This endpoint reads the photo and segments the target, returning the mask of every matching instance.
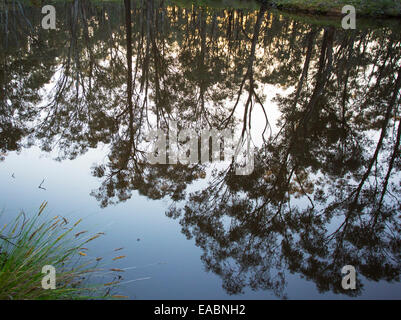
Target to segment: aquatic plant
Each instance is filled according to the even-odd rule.
[[[75,222],[70,222],[60,215],[53,218],[46,217],[43,213],[47,204],[45,201],[40,207],[38,213],[32,217],[28,217],[23,211],[17,215],[10,224],[4,225],[0,231],[0,299],[91,299],[113,297],[110,293],[110,287],[107,283],[95,284],[88,279],[94,274],[98,274],[102,272],[99,262],[102,258],[92,258],[86,253],[89,249],[84,246],[105,233],[97,233],[93,235],[87,235],[87,231],[77,231],[82,218]],[[56,289],[46,289],[41,285],[46,274],[42,273],[43,266],[53,266],[56,271]],[[112,281],[113,285],[117,285],[119,281]]]

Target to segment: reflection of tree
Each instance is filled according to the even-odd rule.
[[[391,120],[398,115],[400,83],[398,62],[400,57],[399,45],[388,47],[397,58],[384,53],[379,43],[367,54],[366,34],[339,37],[332,27],[324,29],[316,57],[312,56],[316,30],[306,33],[304,66],[293,94],[277,98],[282,111],[281,130],[259,150],[254,172],[245,180],[228,172],[218,172],[208,188],[189,195],[186,204],[171,206],[167,216],[179,218],[185,234],[190,238],[194,237],[198,246],[205,250],[202,258],[207,268],[222,277],[224,289],[233,294],[242,292],[245,287],[271,289],[278,295],[284,295],[285,271],[295,272],[315,282],[319,290],[358,295],[363,287],[359,285],[358,290],[345,292],[341,288],[341,268],[348,264],[354,265],[362,276],[372,280],[399,281],[401,263],[399,251],[400,236],[399,219],[399,187],[395,183],[393,170],[399,156],[399,120]],[[379,129],[379,136],[374,140],[371,135],[372,123],[374,129]],[[360,118],[361,113],[376,115],[368,119]],[[391,139],[387,133],[395,124],[394,134]],[[382,87],[372,80],[377,74]],[[311,61],[316,61],[316,72],[311,67]],[[382,61],[372,69],[367,66]],[[333,49],[337,41],[342,47]],[[357,61],[363,65],[353,66]],[[305,81],[309,77],[315,81]]]
[[[66,45],[59,59],[58,71],[55,85],[48,102],[42,109],[46,116],[39,126],[35,134],[41,142],[43,150],[51,150],[56,143],[60,148],[60,158],[75,158],[78,154],[86,152],[90,148],[96,147],[100,143],[110,143],[117,128],[113,113],[120,112],[120,110],[126,100],[122,96],[124,79],[113,70],[120,70],[124,68],[123,61],[119,53],[123,35],[116,29],[118,28],[106,14],[99,14],[98,21],[89,18],[93,8],[89,1],[83,1],[75,0],[71,5],[71,11],[66,13],[66,23],[63,29]]]
[[[50,78],[54,69],[55,62],[56,50],[47,46],[43,38],[43,33],[41,32],[34,36],[29,34],[32,29],[32,25],[25,15],[28,14],[22,7],[16,5],[15,0],[8,5],[4,5],[4,9],[0,12],[1,22],[1,36],[0,41],[1,45],[0,60],[0,152],[20,150],[22,139],[30,133],[29,123],[37,112],[34,107],[40,102],[40,96],[38,91]],[[48,41],[52,43],[54,34],[51,34]],[[8,10],[13,5],[16,10]]]
[[[254,100],[261,105],[267,121],[267,116],[262,102],[260,98],[257,94],[255,90],[254,68],[254,64],[256,51],[256,46],[258,42],[259,38],[261,24],[265,13],[266,9],[265,5],[262,5],[257,15],[257,19],[254,28],[253,36],[250,40],[252,44],[251,45],[250,53],[247,59],[248,63],[245,74],[241,82],[236,101],[233,107],[229,117],[225,121],[225,122],[231,119],[239,103],[241,95],[247,80],[248,82],[248,96],[245,103],[244,108],[243,124],[242,135],[247,129],[247,123],[250,128],[251,124],[251,117],[252,109],[254,104]]]
[[[175,202],[166,215],[180,220],[183,232],[204,250],[202,260],[207,268],[222,277],[224,289],[231,294],[241,293],[245,288],[273,290],[278,296],[285,296],[286,271],[295,272],[315,282],[320,291],[342,292],[340,269],[347,264],[353,264],[362,276],[374,280],[398,281],[400,268],[399,201],[400,186],[396,183],[401,165],[399,148],[400,140],[399,105],[401,48],[399,35],[387,29],[345,32],[334,27],[320,27],[280,18],[263,7],[256,12],[232,9],[221,11],[194,6],[189,9],[167,6],[160,1],[124,2],[124,7],[115,5],[95,5],[88,1],[75,0],[56,11],[65,17],[60,27],[63,37],[27,27],[23,33],[13,32],[17,40],[29,34],[32,43],[8,39],[6,50],[2,51],[0,134],[0,151],[16,150],[25,136],[37,141],[43,150],[59,149],[61,158],[73,158],[100,144],[107,144],[107,159],[93,167],[93,175],[101,179],[100,187],[91,193],[103,206],[128,200],[134,191],[153,199],[169,197]],[[248,131],[255,108],[262,108],[268,125],[269,113],[264,96],[267,83],[292,89],[291,93],[275,97],[281,112],[278,133],[265,141],[256,152],[255,171],[245,178],[233,175],[232,167],[215,172],[209,187],[187,195],[186,187],[204,174],[205,165],[151,165],[145,162],[144,153],[149,147],[146,134],[155,127],[169,131],[169,120],[177,120],[180,128],[190,128],[198,132],[203,128],[238,125]],[[50,81],[56,84],[47,97],[39,92]],[[35,13],[26,9],[26,19],[35,19]],[[361,287],[346,294],[357,295],[363,291]],[[244,113],[237,120],[235,111]],[[38,124],[33,131],[31,123]]]

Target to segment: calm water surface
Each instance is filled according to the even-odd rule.
[[[361,21],[357,30],[343,31],[336,19],[321,20],[293,17],[248,3],[245,8],[211,8],[154,1],[132,2],[131,11],[121,3],[94,3],[77,0],[56,5],[57,30],[41,29],[41,8],[20,4],[16,1],[0,9],[0,205],[4,213],[3,219],[21,211],[34,214],[44,199],[48,201],[47,215],[62,215],[72,220],[83,218],[82,229],[107,233],[89,248],[88,255],[110,257],[117,247],[127,257],[112,264],[125,269],[124,284],[117,293],[139,299],[294,299],[401,298],[400,153],[401,24],[395,21],[381,23]],[[148,132],[155,128],[168,129],[172,121],[177,121],[179,128],[193,130],[230,128],[251,138],[255,162],[254,172],[246,176],[235,175],[235,165],[229,162],[183,165],[150,165],[144,153],[149,150]],[[342,266],[355,265],[358,277],[357,291],[345,291],[341,288]]]

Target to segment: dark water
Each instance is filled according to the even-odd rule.
[[[57,30],[41,29],[41,8],[12,2],[1,8],[0,44],[0,205],[7,217],[23,209],[27,212],[36,212],[41,202],[48,200],[48,215],[61,214],[70,218],[84,218],[82,228],[107,233],[90,247],[89,256],[108,255],[120,246],[127,257],[112,264],[125,270],[124,279],[128,282],[117,292],[138,299],[255,299],[298,298],[302,299],[401,298],[400,153],[401,25],[397,22],[382,23],[361,21],[357,30],[342,30],[338,19],[314,19],[291,17],[250,4],[241,9],[181,6],[153,1],[133,2],[130,16],[123,2],[95,4],[88,1],[75,1],[57,5]],[[255,162],[251,175],[236,175],[232,162],[183,165],[150,165],[145,158],[147,132],[155,128],[167,128],[171,120],[178,121],[180,127],[197,131],[228,126],[251,136]],[[341,268],[352,264],[357,270],[357,289],[344,291],[341,286]]]

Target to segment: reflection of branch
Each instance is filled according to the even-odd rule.
[[[42,184],[43,184],[45,180],[44,178],[38,187],[40,189],[46,190],[47,189],[42,186]]]
[[[384,196],[386,192],[390,176],[391,172],[393,168],[395,159],[399,151],[400,140],[401,136],[401,120],[398,125],[397,136],[396,141],[392,155],[390,161],[387,173],[386,175],[383,189],[379,203],[379,211],[382,204]]]
[[[371,158],[367,169],[361,180],[360,184],[355,192],[355,198],[352,204],[352,208],[356,203],[358,198],[364,184],[369,176],[371,171],[374,164],[377,160],[378,156],[383,144],[386,134],[386,130],[391,116],[391,112],[396,102],[398,96],[398,92],[401,87],[401,67],[398,72],[397,81],[396,79],[395,89],[390,101],[387,107],[385,117],[382,125],[380,137],[375,150],[373,157]]]
[[[265,117],[265,125],[264,129],[262,133],[262,137],[265,142],[265,140],[264,135],[266,131],[267,128],[271,129],[270,130],[270,138],[272,134],[272,129],[270,124],[268,120],[267,114],[264,106],[261,100],[257,94],[256,93],[254,89],[253,91],[254,95],[257,101],[261,107]]]
[[[312,210],[313,209],[315,208],[314,204],[312,200],[307,193],[304,188],[300,178],[298,176],[297,172],[295,172],[296,179],[301,189],[301,190],[303,193],[308,199],[312,206]]]
[[[333,53],[333,46],[335,30],[334,28],[325,29],[322,42],[322,45],[319,62],[319,68],[316,77],[316,81],[314,89],[312,95],[308,104],[306,107],[306,113],[302,121],[306,131],[306,125],[310,119],[317,109],[317,102],[321,95],[326,84],[329,80],[331,76],[332,65],[333,59],[332,55]]]
[[[256,49],[257,41],[259,37],[260,29],[264,14],[266,9],[263,4],[258,14],[256,23],[254,27],[253,38],[248,40],[252,40],[251,51],[249,57],[249,61],[247,69],[240,86],[237,97],[236,102],[229,116],[223,121],[222,126],[226,128],[230,120],[233,116],[236,109],[239,103],[240,98],[242,94],[242,91],[246,81],[249,80],[249,85],[248,96],[247,100],[245,104],[245,108],[243,120],[243,125],[242,136],[246,130],[247,126],[247,120],[249,123],[249,128],[251,124],[251,113],[253,105],[252,98],[255,97],[257,101],[261,104],[263,111],[265,111],[261,102],[259,98],[256,94],[254,88],[253,66],[255,59],[255,53]],[[266,131],[267,124],[263,133]],[[266,120],[267,116],[265,112]]]
[[[378,214],[382,206],[383,201],[385,194],[387,190],[388,184],[390,177],[394,164],[394,162],[398,153],[401,137],[401,120],[398,125],[397,135],[395,144],[393,152],[390,160],[388,169],[383,186],[383,189],[381,195],[377,212],[374,219],[374,224],[376,224],[378,216]],[[391,100],[389,104],[389,107],[393,107],[393,106],[396,102],[401,85],[401,69],[399,69],[398,76],[396,81],[395,90],[392,96]],[[387,118],[387,114],[389,118],[391,116],[387,112],[386,117],[387,121],[383,126],[387,126],[388,119]]]

